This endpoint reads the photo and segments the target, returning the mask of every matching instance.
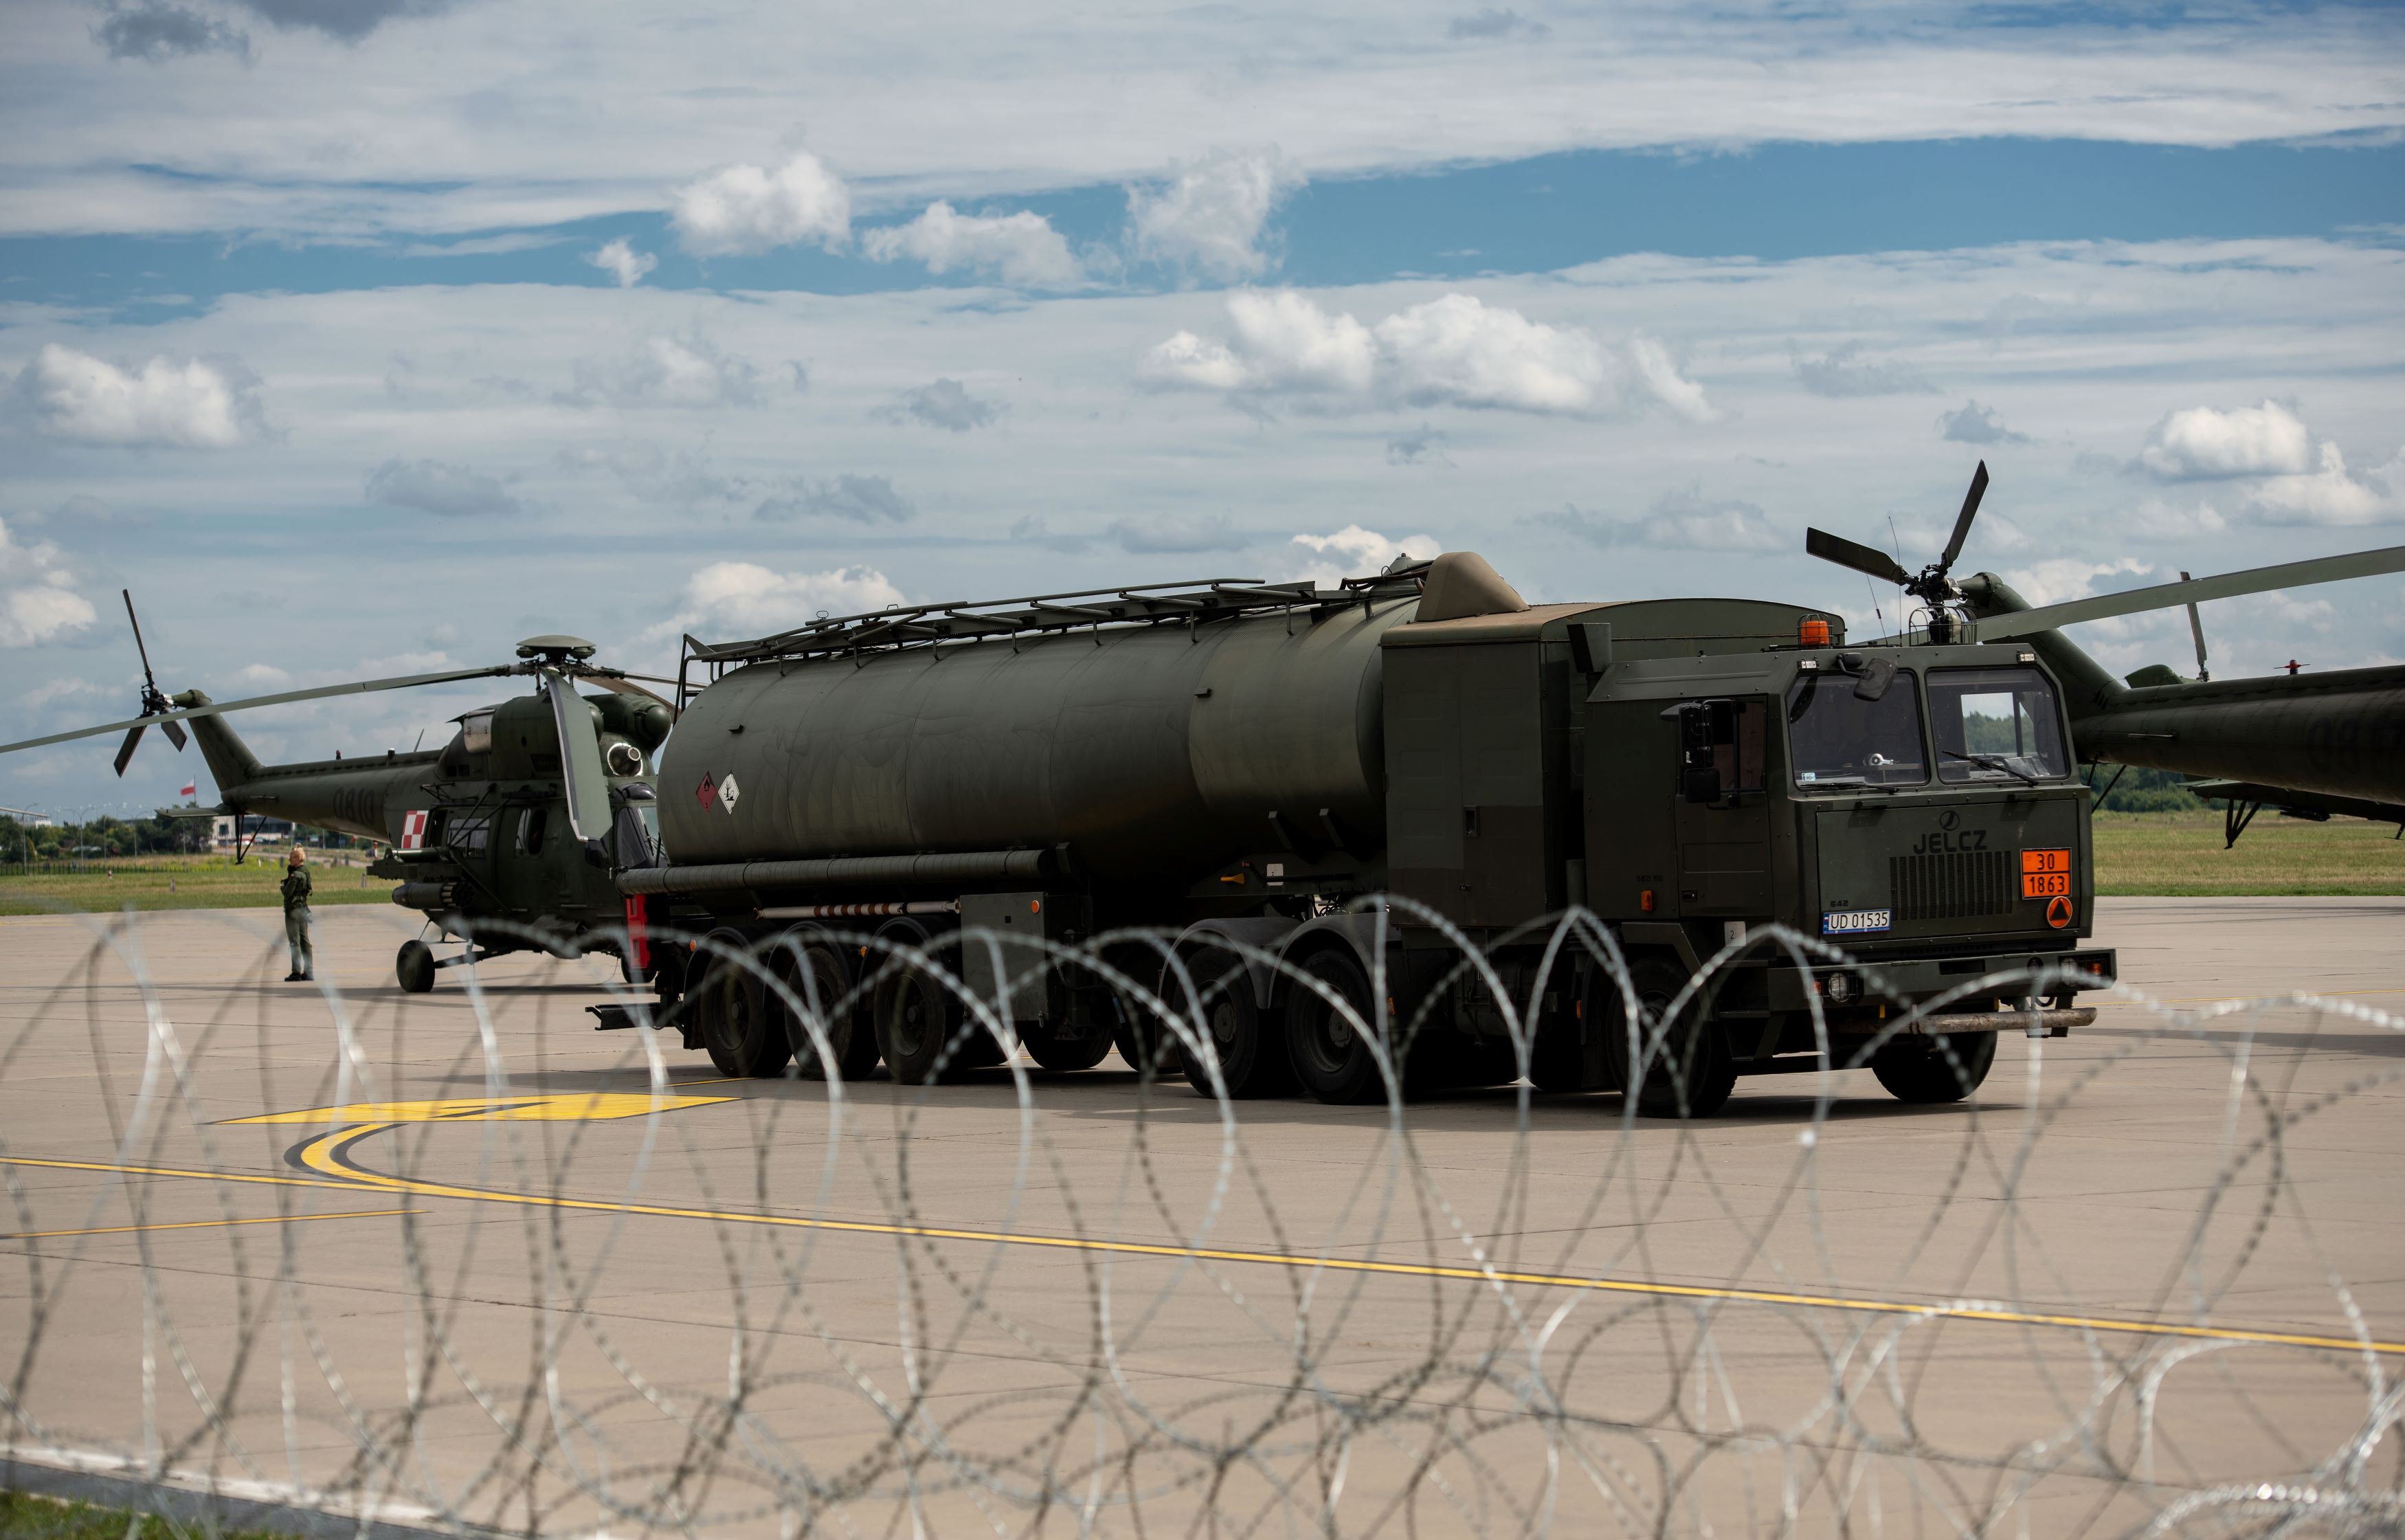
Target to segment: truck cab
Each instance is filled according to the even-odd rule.
[[[1582,957],[1578,976],[1534,988],[1535,947],[1510,927],[1580,904],[1609,926],[1645,1013],[1680,1010],[1670,1031],[1696,1059],[1692,1083],[1653,1088],[1648,1111],[1709,1112],[1738,1076],[1867,1064],[1907,1100],[1953,1100],[1984,1076],[1999,1028],[2060,1034],[2092,1018],[2074,996],[2112,981],[2114,954],[2089,946],[2093,893],[2089,790],[2077,778],[2060,687],[2036,653],[2019,644],[1844,644],[1842,621],[1822,613],[1751,600],[1677,600],[1547,607],[1390,631],[1385,650],[1392,885],[1488,949],[1537,1002],[1537,1082],[1558,1091],[1624,1086],[1630,1078],[1624,996],[1609,971]],[[1439,925],[1405,926],[1405,940],[1432,956],[1450,950]],[[1480,1007],[1467,989],[1440,1011],[1478,1033]],[[1798,948],[1758,938],[1774,924],[1809,939]],[[2009,982],[2036,973],[2043,990]]]

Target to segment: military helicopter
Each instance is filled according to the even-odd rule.
[[[525,950],[617,955],[629,982],[648,978],[652,958],[611,876],[612,864],[644,864],[656,835],[651,756],[667,738],[677,710],[624,671],[591,663],[595,644],[569,635],[538,636],[518,643],[515,663],[320,686],[219,703],[195,689],[169,698],[156,683],[128,593],[124,597],[145,671],[138,717],[1,745],[0,754],[123,731],[114,766],[120,778],[153,725],[181,752],[188,723],[221,794],[218,807],[176,811],[186,816],[262,813],[386,842],[390,850],[368,870],[397,882],[394,901],[425,913],[430,938],[466,943],[457,954],[440,957],[424,936],[402,944],[396,958],[396,978],[406,992],[427,992],[442,968]],[[440,750],[264,765],[223,718],[232,713],[326,698],[510,676],[532,678],[533,692],[459,714],[453,738]],[[607,693],[584,697],[577,685],[589,683]]]
[[[1807,531],[1807,553],[1902,588],[1923,607],[1906,622],[1930,640],[2026,641],[2063,683],[2075,750],[2082,762],[2180,771],[2200,794],[2225,801],[2227,841],[2232,845],[2257,811],[2268,805],[2313,819],[2342,814],[2405,824],[2405,665],[2211,680],[2199,603],[2240,595],[2405,571],[2405,546],[2304,560],[2150,586],[2034,608],[1997,574],[1982,572],[1956,583],[1948,573],[1963,548],[1990,479],[1981,461],[1942,555],[1916,574],[1880,550],[1815,529]],[[2194,681],[2156,663],[2118,680],[2060,629],[2076,623],[2185,605],[2199,663]]]

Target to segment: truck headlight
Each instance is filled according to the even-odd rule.
[[[1849,974],[1841,971],[1829,974],[1823,982],[1822,991],[1826,998],[1836,1004],[1843,1005],[1852,998],[1854,994],[1854,985]]]

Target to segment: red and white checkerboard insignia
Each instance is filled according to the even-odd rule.
[[[713,778],[706,772],[696,790],[696,799],[706,812],[716,806],[720,794],[718,786]]]
[[[429,814],[428,811],[421,810],[404,812],[399,849],[412,851],[422,849]]]

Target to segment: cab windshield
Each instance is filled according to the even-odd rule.
[[[1794,780],[1807,789],[1921,784],[1927,781],[1927,759],[1921,735],[1918,684],[1912,671],[1898,669],[1878,699],[1863,699],[1855,676],[1807,672],[1789,691],[1786,714]]]
[[[1934,669],[1927,673],[1931,723],[1938,752],[1938,774],[1947,783],[2057,780],[2069,774],[2056,695],[2048,678],[2032,666],[1975,669]]]

